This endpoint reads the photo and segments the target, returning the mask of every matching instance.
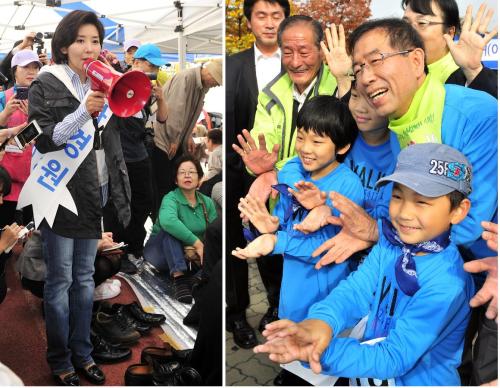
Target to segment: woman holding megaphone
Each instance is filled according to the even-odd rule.
[[[97,130],[93,123],[92,115],[105,109],[105,93],[91,90],[91,84],[82,65],[88,59],[97,59],[102,47],[104,30],[95,13],[77,10],[67,14],[56,28],[52,42],[52,55],[55,65],[44,68],[32,85],[29,97],[29,120],[36,119],[43,132],[36,142],[36,149],[41,154],[25,187],[27,200],[22,203],[32,204],[35,219],[42,233],[43,255],[47,265],[44,300],[47,341],[47,359],[56,382],[62,385],[79,385],[78,371],[93,384],[102,384],[106,378],[91,356],[92,347],[90,336],[94,282],[92,278],[98,239],[101,235],[102,208],[108,199],[108,189],[120,221],[124,225],[128,224],[130,217],[130,188],[117,131],[105,129],[102,133],[102,141],[95,141]]]

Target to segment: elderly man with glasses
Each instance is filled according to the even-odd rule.
[[[377,113],[388,118],[392,144],[396,155],[401,149],[416,143],[436,142],[449,145],[462,152],[471,163],[474,175],[470,199],[472,204],[469,214],[464,221],[452,227],[451,238],[460,248],[463,257],[467,259],[497,256],[496,252],[491,251],[481,239],[481,221],[496,221],[498,185],[497,156],[498,152],[497,142],[498,112],[497,100],[486,93],[456,85],[444,84],[428,73],[424,44],[417,31],[404,21],[395,19],[382,19],[366,23],[358,27],[351,35],[348,48],[353,58],[353,70],[358,91],[365,96]],[[335,262],[342,262],[355,252],[371,246],[378,240],[379,232],[377,222],[371,218],[359,207],[346,198],[334,193],[331,197],[333,205],[342,213],[340,220],[334,220],[342,225],[344,234],[339,234],[319,247],[315,254],[319,255],[328,250],[319,262],[324,265]],[[490,314],[482,325],[495,328],[489,331],[496,337],[496,326]],[[343,239],[347,234],[350,238],[348,246]],[[482,380],[478,374],[475,381],[485,382],[489,379]],[[446,172],[447,166],[436,166]],[[496,353],[492,359],[495,364]]]

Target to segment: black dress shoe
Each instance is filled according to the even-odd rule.
[[[245,318],[237,320],[228,323],[226,327],[228,331],[232,332],[234,341],[236,345],[242,348],[247,349],[252,348],[258,344],[256,336],[254,329],[250,326]]]
[[[142,349],[141,354],[141,363],[151,365],[151,366],[155,363],[165,363],[173,361],[173,350],[168,343],[164,348],[158,347],[146,347]]]
[[[79,370],[84,376],[87,380],[94,384],[100,385],[104,383],[105,381],[105,376],[101,369],[95,364],[92,365],[86,368],[80,368]]]
[[[126,370],[124,378],[126,386],[153,386],[153,380],[152,376],[153,370],[153,366],[149,364],[134,364],[129,366]]]
[[[264,330],[266,325],[275,321],[279,319],[278,314],[278,307],[269,307],[267,311],[263,316],[259,324],[258,329],[261,334]]]
[[[95,318],[92,322],[93,328],[95,332],[113,344],[128,344],[135,343],[141,337],[139,332],[129,327],[126,322],[115,314],[113,315],[109,315],[103,312],[98,312]]]
[[[153,384],[156,386],[198,386],[202,384],[201,375],[193,367],[183,366],[178,361],[173,361],[166,364],[161,364],[155,365],[153,372]]]
[[[126,308],[135,319],[142,322],[146,323],[152,326],[158,326],[163,323],[166,319],[165,315],[161,314],[154,314],[145,312],[138,304],[137,302],[133,302],[132,304],[126,305]]]
[[[165,344],[165,348],[157,347],[145,347],[141,352],[141,363],[146,364],[152,365],[163,364],[175,361],[180,363],[182,367],[183,366],[190,366],[192,351],[192,349],[180,350],[176,350],[171,348],[169,344]]]
[[[147,333],[151,330],[151,325],[135,319],[135,318],[126,307],[125,305],[114,304],[112,309],[117,316],[121,319],[125,321],[127,326],[135,330],[141,334],[141,335],[145,335]]]
[[[100,363],[108,363],[106,364],[116,363],[120,362],[130,357],[132,352],[129,348],[113,345],[107,341],[103,338],[91,331],[91,341],[93,346],[93,350],[91,354],[94,360]]]
[[[55,380],[58,385],[65,386],[79,386],[80,384],[79,378],[77,374],[73,372],[66,375],[62,378],[58,375],[53,375],[53,379]]]

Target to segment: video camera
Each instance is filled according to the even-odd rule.
[[[44,48],[44,43],[45,43],[43,39],[52,39],[54,35],[54,32],[44,32],[46,33],[41,32],[37,32],[35,35],[34,39],[34,43],[37,44],[37,53],[39,56],[42,52]]]

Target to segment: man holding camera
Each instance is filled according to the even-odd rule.
[[[43,46],[43,38],[50,37],[53,33],[29,32],[22,40],[16,41],[13,48],[6,56],[0,65],[0,73],[7,79],[4,83],[10,87],[13,83],[13,77],[11,73],[11,63],[13,56],[17,53],[22,50],[29,50],[33,51],[35,43],[37,46],[37,52],[38,60],[42,65],[49,65],[50,61]]]
[[[163,196],[175,188],[175,171],[174,167],[178,159],[185,153],[193,153],[194,145],[191,134],[194,127],[203,108],[205,95],[211,87],[222,86],[222,60],[218,58],[205,63],[200,67],[195,67],[178,72],[163,86],[163,94],[169,110],[169,121],[166,120],[166,116],[162,119],[157,115],[155,123],[155,130],[153,154],[154,181],[156,185],[154,213],[158,212]]]

